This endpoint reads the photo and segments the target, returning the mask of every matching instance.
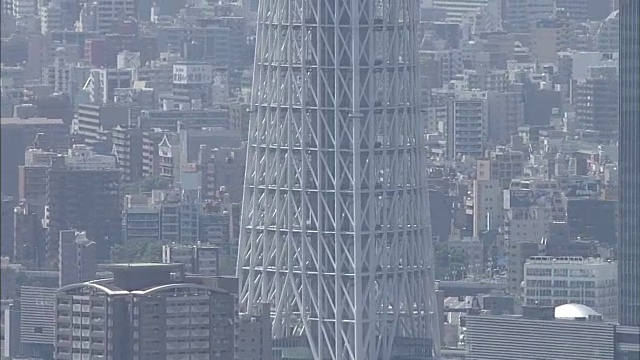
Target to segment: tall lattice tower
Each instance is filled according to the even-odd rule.
[[[257,43],[254,69],[252,103],[238,265],[241,312],[250,312],[264,303],[271,303],[274,339],[289,339],[280,344],[305,344],[310,359],[367,360],[400,358],[427,359],[438,353],[438,330],[428,196],[423,148],[422,128],[419,124],[419,89],[417,71],[417,27],[419,19],[418,0],[261,0],[258,11]]]

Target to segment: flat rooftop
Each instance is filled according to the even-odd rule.
[[[111,271],[115,270],[138,269],[158,270],[162,269],[165,270],[179,269],[185,265],[178,263],[118,263],[114,264],[99,264],[99,268]]]
[[[37,118],[30,118],[26,119],[11,117],[2,117],[1,120],[1,125],[4,126],[35,125],[64,125],[62,119]]]

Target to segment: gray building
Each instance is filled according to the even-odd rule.
[[[619,227],[618,252],[619,276],[619,322],[623,325],[640,326],[640,240],[637,236],[640,232],[640,167],[640,104],[637,97],[640,92],[640,1],[632,0],[620,0],[620,128],[619,151]]]
[[[574,304],[567,304],[557,307],[525,308],[524,316],[514,316],[468,315],[462,318],[461,325],[466,327],[464,334],[465,347],[467,351],[467,360],[530,360],[551,359],[574,360],[613,360],[615,351],[615,324],[601,321],[601,316],[586,306]]]
[[[93,280],[95,278],[97,266],[96,257],[96,243],[86,238],[86,232],[77,232],[74,230],[64,230],[60,232],[59,257],[58,267],[59,269],[59,286],[64,286],[75,283]]]
[[[49,357],[53,350],[55,339],[55,300],[56,288],[50,287],[22,286],[20,293],[20,339],[23,355]]]

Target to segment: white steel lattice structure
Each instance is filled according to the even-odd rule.
[[[265,302],[271,304],[274,338],[306,338],[313,359],[354,360],[389,359],[410,352],[417,358],[430,358],[438,349],[438,337],[429,208],[419,111],[416,37],[419,14],[417,0],[261,0],[258,13],[257,43],[253,80],[252,106],[238,263],[241,312],[247,312]]]

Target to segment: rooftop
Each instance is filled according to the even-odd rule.
[[[33,126],[40,125],[64,125],[62,119],[37,118],[32,118],[24,119],[12,117],[8,118],[3,117],[1,120],[1,126],[12,126],[25,125],[29,126],[29,125]]]

